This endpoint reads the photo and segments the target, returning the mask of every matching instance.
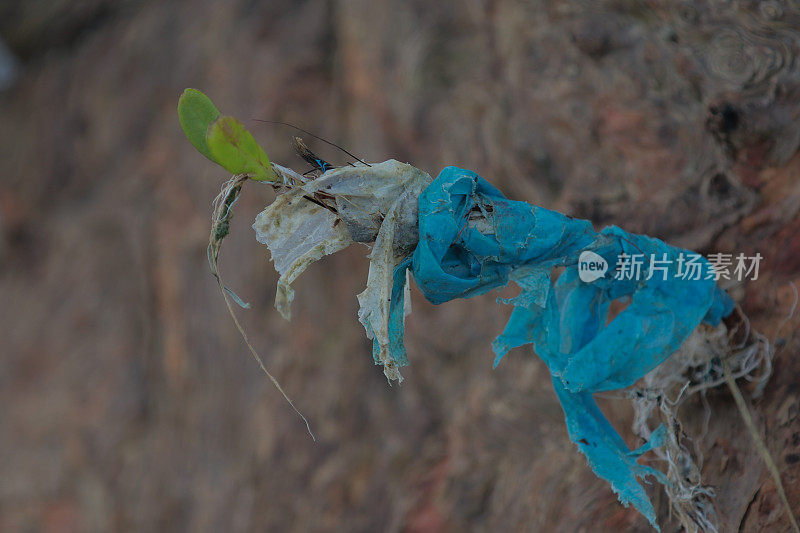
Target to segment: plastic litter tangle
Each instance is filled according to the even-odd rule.
[[[591,393],[628,387],[672,355],[702,321],[715,326],[734,309],[732,299],[710,279],[683,279],[677,271],[679,254],[693,254],[650,237],[632,234],[612,225],[597,233],[589,222],[508,198],[476,173],[455,167],[444,168],[436,179],[410,165],[391,160],[382,163],[336,168],[283,193],[255,219],[257,239],[268,246],[280,276],[275,305],[287,319],[293,292],[289,284],[313,262],[357,242],[373,242],[367,286],[359,296],[359,318],[373,344],[373,356],[389,380],[402,380],[398,369],[408,364],[403,343],[405,316],[410,312],[408,290],[410,273],[426,298],[436,304],[482,294],[514,282],[522,289],[517,297],[499,300],[515,307],[505,329],[493,343],[496,366],[513,347],[530,345],[551,371],[553,385],[564,412],[570,439],[577,444],[596,474],[609,482],[623,504],[632,504],[657,528],[654,509],[638,479],[651,475],[662,483],[670,483],[662,472],[637,463],[638,456],[663,443],[666,429],[661,425],[642,448],[630,450],[596,405]],[[668,274],[617,280],[613,275],[624,254],[666,259]],[[577,260],[583,251],[592,251],[608,263],[607,275],[591,282],[580,280]],[[335,200],[336,212],[303,199],[308,195],[323,192]],[[616,300],[628,301],[624,310],[608,322],[610,303]],[[703,272],[711,272],[711,265],[701,257]],[[553,268],[563,266],[563,272],[554,280]],[[280,174],[292,171],[273,165]]]
[[[683,278],[678,271],[684,251],[647,236],[635,235],[613,226],[596,233],[591,223],[522,202],[511,201],[474,172],[453,167],[445,168],[435,180],[418,168],[392,160],[370,165],[361,160],[336,169],[315,156],[298,137],[294,142],[299,155],[314,167],[314,179],[273,163],[240,121],[221,114],[208,97],[195,89],[187,89],[177,103],[181,128],[198,151],[233,174],[215,199],[208,253],[210,269],[220,285],[231,316],[256,360],[293,408],[293,403],[266,369],[231,309],[229,296],[242,307],[248,306],[221,282],[217,264],[220,245],[229,230],[233,207],[246,180],[264,183],[281,190],[276,200],[257,217],[253,225],[258,240],[267,245],[280,276],[275,304],[287,320],[294,293],[290,285],[310,264],[355,242],[372,243],[367,287],[359,296],[359,319],[373,343],[373,357],[389,380],[403,380],[398,369],[408,363],[403,342],[404,317],[410,312],[409,279],[412,274],[427,300],[438,304],[481,294],[514,281],[521,289],[518,297],[501,300],[515,307],[503,333],[493,342],[496,366],[511,348],[530,344],[549,368],[555,390],[564,411],[569,435],[588,459],[596,474],[610,482],[623,504],[633,504],[657,528],[653,507],[637,479],[649,475],[669,484],[665,475],[637,463],[640,454],[663,443],[666,431],[663,426],[651,433],[648,443],[631,452],[594,402],[592,393],[628,387],[675,353],[701,322],[716,325],[733,310],[733,301],[715,284],[714,277]],[[616,272],[624,256],[659,257],[667,275],[622,278],[603,274]],[[581,254],[591,255],[592,263],[606,268],[587,277],[578,267]],[[629,305],[613,318],[609,316],[611,303],[622,299]],[[767,451],[764,455],[788,509],[779,477]],[[0,42],[0,91],[3,84],[3,48]],[[739,396],[734,395],[746,421],[750,419]],[[711,274],[710,264],[700,258],[702,270]],[[725,370],[733,393],[737,392],[730,373]],[[562,270],[559,276],[552,275],[556,266]]]

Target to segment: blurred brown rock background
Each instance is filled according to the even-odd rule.
[[[32,0],[0,3],[0,38],[19,61],[18,79],[0,94],[0,531],[649,531],[639,514],[623,508],[570,442],[546,369],[529,351],[516,350],[493,372],[490,344],[509,314],[491,295],[435,307],[416,294],[407,334],[410,363],[402,386],[389,388],[356,319],[356,295],[366,283],[366,248],[355,246],[312,267],[297,283],[293,322],[286,323],[271,306],[277,277],[249,227],[255,214],[274,197],[268,188],[248,183],[220,261],[229,284],[254,307],[239,314],[268,366],[308,418],[317,437],[316,444],[248,354],[227,315],[205,260],[210,204],[226,174],[196,153],[180,131],[174,108],[185,86],[204,90],[224,112],[240,117],[289,121],[340,143],[370,162],[398,158],[435,173],[448,164],[474,169],[513,197],[700,250],[763,254],[761,278],[729,289],[760,330],[776,340],[775,376],[754,407],[796,512],[800,515],[800,369],[797,313],[776,331],[795,300],[789,281],[800,282],[800,7],[795,1],[677,2],[470,0],[463,2],[384,1],[258,1]],[[709,394],[712,415],[708,434],[696,442],[704,457],[704,479],[715,487],[722,531],[789,531],[780,500],[725,389]],[[289,149],[290,129],[248,122],[274,160],[305,170]],[[606,400],[603,407],[633,447],[628,405]],[[663,492],[651,491],[665,531],[676,531]],[[703,416],[700,402],[684,407],[688,429]],[[308,143],[336,162],[342,155],[307,137]]]

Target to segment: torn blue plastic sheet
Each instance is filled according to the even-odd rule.
[[[482,294],[514,281],[521,289],[519,296],[502,301],[514,306],[509,322],[493,344],[496,365],[511,348],[530,344],[549,368],[555,390],[564,412],[570,438],[587,458],[595,474],[608,481],[624,505],[632,504],[657,528],[654,509],[638,479],[652,474],[660,483],[669,483],[663,473],[637,463],[640,454],[663,443],[665,431],[662,425],[644,446],[632,452],[596,405],[591,393],[628,387],[673,354],[701,322],[715,325],[734,310],[731,298],[715,283],[709,263],[692,252],[673,247],[655,238],[632,234],[612,225],[596,233],[590,223],[523,202],[507,200],[500,191],[472,171],[447,166],[419,197],[419,242],[411,257],[397,266],[394,272],[389,327],[393,356],[399,366],[407,364],[403,342],[403,292],[408,268],[426,299],[436,304]],[[614,275],[626,259],[637,254],[656,258],[669,265],[664,272],[625,279]],[[579,255],[589,250],[607,262],[608,274],[590,282],[582,281],[578,271]],[[692,255],[702,264],[703,274],[699,280],[679,272],[681,259]],[[618,298],[628,302],[628,306],[608,323],[609,304]],[[554,282],[552,274],[554,267],[565,267]]]

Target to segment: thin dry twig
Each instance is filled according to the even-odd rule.
[[[252,355],[264,373],[292,408],[303,421],[311,438],[316,441],[315,437],[305,416],[298,409],[277,380],[267,369],[262,359],[250,342],[233,309],[231,302],[232,297],[241,307],[249,307],[233,291],[226,287],[219,272],[218,259],[221,243],[229,232],[232,215],[232,209],[238,199],[243,183],[248,180],[248,175],[236,175],[224,184],[220,192],[213,202],[213,211],[211,229],[207,251],[208,259],[211,271],[217,281],[228,311],[236,327]]]
[[[725,370],[726,382],[732,394],[746,426],[762,459],[765,463],[776,486],[780,498],[784,506],[792,526],[795,532],[800,533],[800,528],[794,515],[785,492],[779,471],[764,441],[756,427],[746,402],[738,386],[736,385],[734,376],[730,371],[729,365],[727,359],[723,359],[723,363]]]

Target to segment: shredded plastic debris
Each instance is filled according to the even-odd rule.
[[[588,283],[578,278],[578,256],[588,250],[607,261],[612,273],[625,254],[644,253],[677,260],[678,254],[690,252],[612,226],[596,233],[589,222],[525,203],[507,200],[497,189],[471,171],[448,166],[430,185],[428,176],[408,165],[389,161],[369,167],[359,165],[332,170],[284,195],[259,215],[254,226],[260,241],[268,245],[281,278],[276,304],[286,316],[291,295],[288,284],[310,263],[353,242],[374,240],[367,288],[359,297],[359,317],[375,344],[374,361],[383,366],[388,379],[401,379],[396,368],[408,364],[402,340],[409,270],[426,298],[436,304],[481,294],[514,281],[522,288],[519,296],[504,301],[515,307],[506,329],[493,344],[496,365],[511,348],[531,344],[551,370],[554,388],[563,408],[570,437],[585,455],[596,474],[610,482],[622,503],[634,505],[655,526],[655,512],[638,478],[650,475],[668,485],[666,475],[636,462],[641,453],[664,444],[667,432],[664,425],[649,434],[649,441],[637,450],[630,450],[596,405],[591,393],[627,388],[672,355],[701,322],[716,325],[733,310],[733,303],[712,279],[682,279],[673,265],[667,275],[621,281],[609,275]],[[337,214],[301,198],[323,191],[332,197]],[[606,325],[611,301],[628,298],[628,307]],[[349,235],[335,224],[337,216],[344,220]],[[553,268],[564,267],[563,273],[554,281]]]
[[[513,347],[530,345],[550,370],[554,389],[564,412],[568,433],[597,475],[609,482],[624,505],[632,504],[657,530],[655,511],[639,479],[650,475],[665,486],[673,511],[687,531],[716,530],[712,488],[702,485],[695,457],[689,451],[677,417],[678,406],[689,396],[726,382],[787,506],[780,479],[734,380],[740,377],[758,381],[756,395],[760,394],[771,371],[772,345],[748,326],[738,342],[722,321],[734,311],[733,301],[716,283],[710,263],[698,255],[613,226],[596,233],[590,222],[522,202],[512,201],[473,171],[447,166],[435,179],[411,165],[391,160],[371,165],[349,154],[358,161],[338,168],[319,158],[297,137],[294,144],[301,157],[312,166],[312,178],[273,163],[237,119],[222,115],[204,94],[189,88],[178,103],[181,124],[191,142],[202,154],[234,173],[215,201],[208,260],[236,325],[257,362],[297,413],[306,421],[264,365],[239,324],[229,300],[248,306],[221,282],[217,265],[220,243],[228,233],[232,209],[247,178],[267,183],[279,191],[277,199],[258,215],[253,225],[258,241],[268,246],[279,277],[275,305],[288,320],[294,293],[290,285],[310,264],[355,242],[371,244],[368,284],[359,296],[359,318],[373,344],[373,358],[390,381],[403,381],[398,368],[408,364],[403,341],[405,316],[410,312],[409,282],[412,275],[426,299],[436,304],[482,294],[514,282],[521,288],[518,297],[498,300],[514,307],[508,324],[493,344],[495,367]],[[643,378],[641,386],[628,392],[635,409],[634,430],[646,443],[631,451],[597,406],[592,394],[630,387]],[[659,272],[645,263],[639,276],[615,276],[626,267],[626,259],[636,254],[660,259]],[[636,461],[650,449],[667,462],[667,474]],[[702,276],[687,277],[680,271],[684,256],[694,256]],[[586,277],[578,268],[584,254],[605,268]],[[628,305],[614,317],[609,311],[615,300]],[[663,424],[649,427],[657,407]]]
[[[373,242],[366,290],[357,296],[360,305],[359,318],[374,346],[373,353],[375,363],[382,365],[387,379],[402,381],[398,367],[408,364],[402,342],[402,329],[398,330],[396,320],[390,321],[390,302],[404,308],[411,303],[402,286],[397,294],[393,294],[395,266],[412,252],[418,239],[417,208],[419,195],[431,179],[428,174],[407,164],[390,160],[370,166],[360,163],[325,171],[319,177],[296,187],[281,195],[257,217],[253,225],[258,241],[268,246],[276,268],[281,275],[276,296],[276,307],[288,320],[290,304],[293,298],[292,281],[312,263],[355,242],[369,243]],[[306,197],[318,197],[329,202],[329,207],[308,201]],[[402,273],[404,287],[406,274]]]

